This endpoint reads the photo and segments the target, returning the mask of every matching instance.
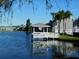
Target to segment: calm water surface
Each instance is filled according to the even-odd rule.
[[[47,50],[45,55],[33,55],[32,42],[32,37],[31,33],[19,32],[0,32],[0,59],[51,59],[52,58],[53,59],[53,56],[51,56],[51,48],[48,49],[48,52]],[[73,55],[79,56],[79,55],[78,51],[77,53],[74,53],[70,54],[70,56]],[[37,48],[36,51],[38,50]],[[43,51],[42,49],[41,51]],[[45,50],[44,49],[44,51],[45,51]],[[53,51],[54,51],[54,50],[53,49]],[[52,53],[53,53],[53,52],[52,51]]]
[[[0,59],[48,59],[50,58],[46,55],[42,56],[33,56],[32,51],[32,40],[31,42],[32,38],[30,33],[20,32],[0,32]]]
[[[29,56],[31,56],[31,40],[30,42],[31,38],[30,35],[31,37],[31,35],[27,33],[27,34],[24,32],[0,32],[0,59],[33,59]]]

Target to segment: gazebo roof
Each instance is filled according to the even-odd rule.
[[[50,27],[50,26],[45,24],[39,23],[35,24],[33,24],[32,27]]]

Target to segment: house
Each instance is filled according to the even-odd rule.
[[[24,26],[0,26],[0,31],[15,31],[15,28],[17,30],[19,28]]]
[[[78,33],[79,33],[79,26],[75,25],[73,29],[73,32]]]
[[[73,36],[75,36],[79,37],[79,18],[73,21]]]
[[[33,38],[58,38],[59,36],[58,32],[57,34],[52,32],[49,32],[49,30],[50,26],[45,24],[39,23],[35,24],[32,25],[32,30]]]
[[[16,26],[15,26],[0,26],[0,31],[13,31],[15,27],[16,29]]]
[[[60,22],[60,34],[64,33],[64,32],[69,35],[73,35],[73,19],[71,18],[68,18],[64,19],[64,22],[62,19]],[[59,28],[58,20],[53,20],[52,26],[53,32],[58,33],[58,29],[59,31],[58,27]],[[64,26],[63,27],[63,25],[64,25]]]
[[[79,19],[77,19],[73,21],[73,32],[78,32],[79,34]]]

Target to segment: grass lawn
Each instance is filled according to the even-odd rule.
[[[75,37],[67,35],[60,35],[59,39],[62,40],[79,40],[79,37]]]

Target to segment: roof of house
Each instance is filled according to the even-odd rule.
[[[39,23],[35,24],[33,24],[32,27],[50,27],[50,26],[45,24]]]

